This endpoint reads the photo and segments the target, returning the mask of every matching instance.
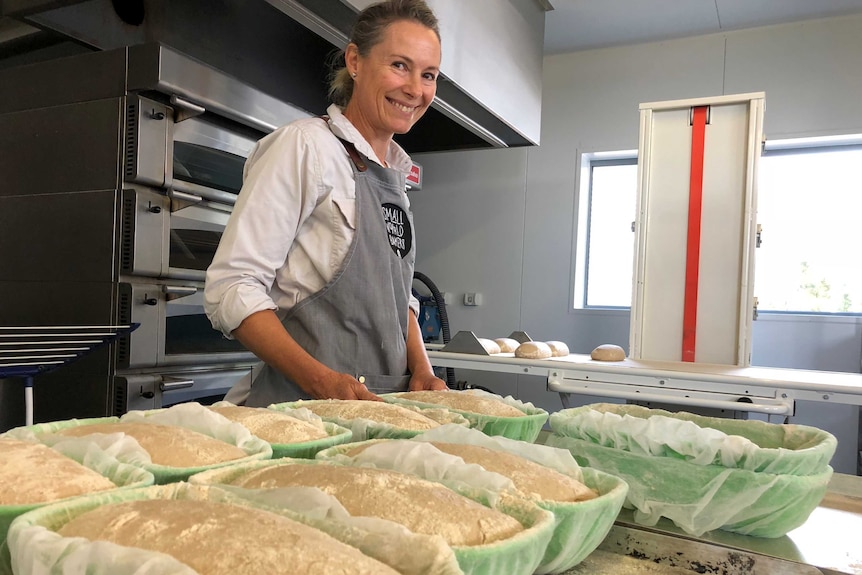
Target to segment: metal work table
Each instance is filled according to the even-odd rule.
[[[428,345],[428,354],[432,364],[436,366],[546,377],[548,390],[560,393],[564,406],[568,406],[568,395],[574,394],[642,401],[664,402],[682,406],[694,406],[763,413],[773,415],[793,415],[795,400],[803,400],[855,405],[862,405],[862,374],[762,367],[742,367],[709,364],[625,359],[619,362],[593,361],[589,355],[571,354],[565,357],[536,360],[517,358],[511,353],[487,354],[440,351],[439,347]]]
[[[565,575],[587,575],[657,573],[667,575],[690,572],[732,575],[755,574],[808,575],[862,574],[862,477],[836,474],[821,505],[813,511],[806,523],[783,537],[772,539],[754,537],[716,530],[696,538],[686,534],[665,518],[652,528],[634,524],[632,510],[623,509],[607,538],[585,562],[569,571]]]

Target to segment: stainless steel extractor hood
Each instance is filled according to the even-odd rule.
[[[32,54],[24,53],[28,44],[18,39],[12,52],[0,45],[0,68],[13,62],[60,56],[64,48],[74,54],[83,50],[105,50],[155,41],[199,60],[311,115],[322,114],[327,104],[327,62],[335,50],[344,46],[355,13],[371,0],[122,0],[0,0],[0,23],[15,21],[39,31],[29,43],[39,48]],[[464,149],[535,145],[539,143],[541,96],[542,52],[545,2],[534,0],[485,0],[476,3],[457,0],[427,0],[440,18],[443,54],[437,101],[410,133],[396,138],[411,153]]]

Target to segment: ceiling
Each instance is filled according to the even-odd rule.
[[[546,13],[544,54],[554,54],[606,47],[651,42],[796,21],[862,13],[862,0],[549,0],[554,9]]]

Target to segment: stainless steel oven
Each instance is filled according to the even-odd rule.
[[[148,279],[148,280],[120,282],[118,290],[119,317],[130,322],[139,323],[140,327],[127,338],[117,355],[117,366],[122,369],[193,365],[226,364],[254,360],[254,356],[242,347],[238,341],[226,338],[212,327],[204,312],[203,303],[203,284],[196,282]]]
[[[245,160],[258,139],[279,126],[309,114],[164,46],[151,43],[0,70],[0,156],[4,169],[4,186],[0,187],[0,298],[15,305],[0,306],[0,321],[6,325],[111,325],[123,322],[140,323],[138,330],[76,364],[36,381],[35,421],[111,415],[142,407],[157,407],[180,401],[218,397],[236,383],[253,377],[259,363],[251,353],[213,329],[203,311],[203,280],[240,191]],[[18,412],[3,418],[17,424]]]
[[[171,106],[140,96],[129,96],[126,110],[125,185],[123,193],[121,272],[130,275],[183,279],[203,279],[241,187],[244,163],[260,134],[233,125],[230,129],[218,125],[205,115],[189,118],[188,111],[194,105],[173,98]]]

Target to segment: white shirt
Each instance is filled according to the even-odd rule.
[[[333,134],[355,145],[356,149],[370,160],[382,164],[370,145],[335,105],[328,107],[329,125],[318,117],[295,121],[262,138],[254,147],[244,167],[243,186],[212,262],[207,271],[204,298],[205,311],[214,327],[229,337],[245,318],[256,312],[272,308],[281,320],[294,305],[323,288],[339,270],[354,237],[355,225],[355,185],[352,164],[342,144]],[[413,161],[394,140],[387,151],[386,165],[401,172],[405,182]],[[418,314],[419,302],[411,295],[410,307]]]

